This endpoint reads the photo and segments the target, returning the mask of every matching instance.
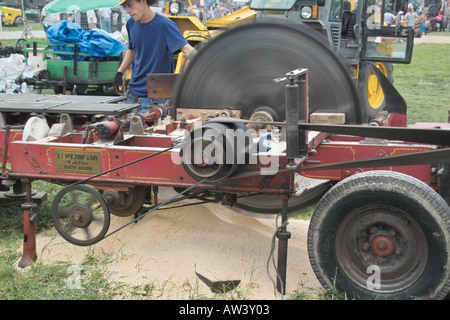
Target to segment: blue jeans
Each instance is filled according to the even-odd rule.
[[[168,102],[168,100],[164,98],[154,98],[142,97],[138,97],[135,95],[129,90],[128,89],[125,93],[126,101],[125,99],[124,103],[131,104],[136,103],[141,104],[141,106],[133,109],[131,112],[136,113],[138,112],[142,114],[147,113],[148,113],[151,108],[156,104],[163,104],[167,106]]]
[[[102,21],[102,29],[109,33],[113,32],[111,30],[111,22],[110,18],[102,18],[101,23]]]

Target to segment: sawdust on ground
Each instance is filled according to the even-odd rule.
[[[196,276],[196,272],[213,281],[241,280],[236,290],[224,297],[269,300],[282,298],[279,294],[275,294],[273,280],[277,274],[271,262],[268,277],[267,264],[272,249],[272,238],[276,228],[276,215],[253,214],[213,203],[206,204],[161,210],[152,213],[91,247],[79,247],[71,244],[61,238],[58,234],[37,236],[38,256],[41,261],[48,264],[62,261],[79,266],[88,254],[106,262],[104,267],[111,280],[132,285],[154,287],[153,298],[168,299],[187,299],[193,297],[213,297],[211,290]],[[309,262],[306,242],[308,221],[289,219],[288,229],[292,234],[288,249],[286,297],[298,290],[314,300],[322,289],[315,276]],[[112,215],[109,233],[134,218],[132,217],[121,218]],[[159,194],[160,203],[174,194],[172,189],[162,188]]]

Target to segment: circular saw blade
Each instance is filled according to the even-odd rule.
[[[357,92],[350,74],[350,68],[331,50],[321,34],[307,27],[266,21],[237,27],[221,34],[204,46],[189,64],[183,76],[178,79],[173,91],[175,108],[195,108],[222,109],[226,108],[242,110],[242,117],[248,119],[254,112],[262,110],[269,111],[275,120],[283,121],[285,117],[285,82],[275,83],[273,79],[283,77],[287,72],[300,68],[307,68],[309,80],[309,112],[345,112],[347,123],[361,123],[361,113]]]

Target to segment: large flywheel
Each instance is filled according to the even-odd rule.
[[[319,111],[330,112],[345,112],[347,123],[361,123],[362,118],[358,95],[350,73],[350,69],[340,57],[332,51],[320,34],[304,26],[277,23],[272,20],[238,27],[224,33],[213,39],[199,52],[188,66],[184,74],[177,83],[173,92],[175,107],[180,108],[241,109],[243,118],[249,119],[255,112],[266,111],[276,120],[281,121],[285,120],[285,92],[283,83],[274,83],[273,79],[284,76],[287,72],[300,68],[309,68],[309,112]]]
[[[300,68],[308,68],[309,106],[309,114],[315,111],[328,112],[345,112],[347,123],[358,124],[362,122],[360,102],[356,89],[350,74],[350,67],[345,64],[344,59],[331,50],[326,40],[318,33],[305,26],[293,25],[284,21],[284,25],[271,20],[248,25],[244,25],[223,33],[204,46],[190,63],[185,72],[178,80],[173,91],[174,104],[176,108],[235,109],[242,110],[242,117],[246,119],[261,111],[268,113],[276,121],[285,121],[285,83],[274,83],[273,79],[283,77],[287,72]],[[269,208],[258,196],[238,199],[237,206],[254,212],[278,212],[282,202],[276,196],[264,196],[272,204]],[[289,210],[295,210],[310,205],[312,198],[320,197],[327,189],[320,187],[296,197],[292,197],[289,202]]]

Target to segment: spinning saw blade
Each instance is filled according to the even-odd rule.
[[[175,107],[183,108],[236,109],[242,110],[242,118],[249,119],[252,114],[258,111],[268,111],[275,120],[283,121],[285,117],[285,83],[274,83],[273,79],[283,77],[287,72],[300,68],[307,68],[309,76],[309,111],[338,112],[345,112],[347,123],[361,123],[362,118],[358,95],[350,73],[350,68],[329,47],[320,34],[307,27],[266,21],[235,28],[220,35],[209,42],[195,57],[188,66],[185,73],[176,84],[173,92]]]
[[[209,42],[191,61],[182,77],[178,79],[173,92],[174,104],[176,108],[238,109],[242,111],[242,118],[249,119],[255,112],[266,111],[277,121],[285,121],[285,83],[275,83],[273,79],[283,77],[287,72],[300,68],[308,68],[309,104],[309,112],[319,111],[326,112],[345,112],[347,123],[359,124],[362,120],[359,98],[350,74],[350,69],[339,56],[334,53],[320,34],[310,29],[296,25],[280,24],[273,21],[265,21],[259,23],[237,27],[220,35]],[[238,199],[237,206],[250,211],[270,213],[279,211],[281,204],[279,197],[263,195]],[[327,189],[322,185],[297,197],[290,198],[289,210],[300,209],[310,204],[313,199],[322,195]]]

